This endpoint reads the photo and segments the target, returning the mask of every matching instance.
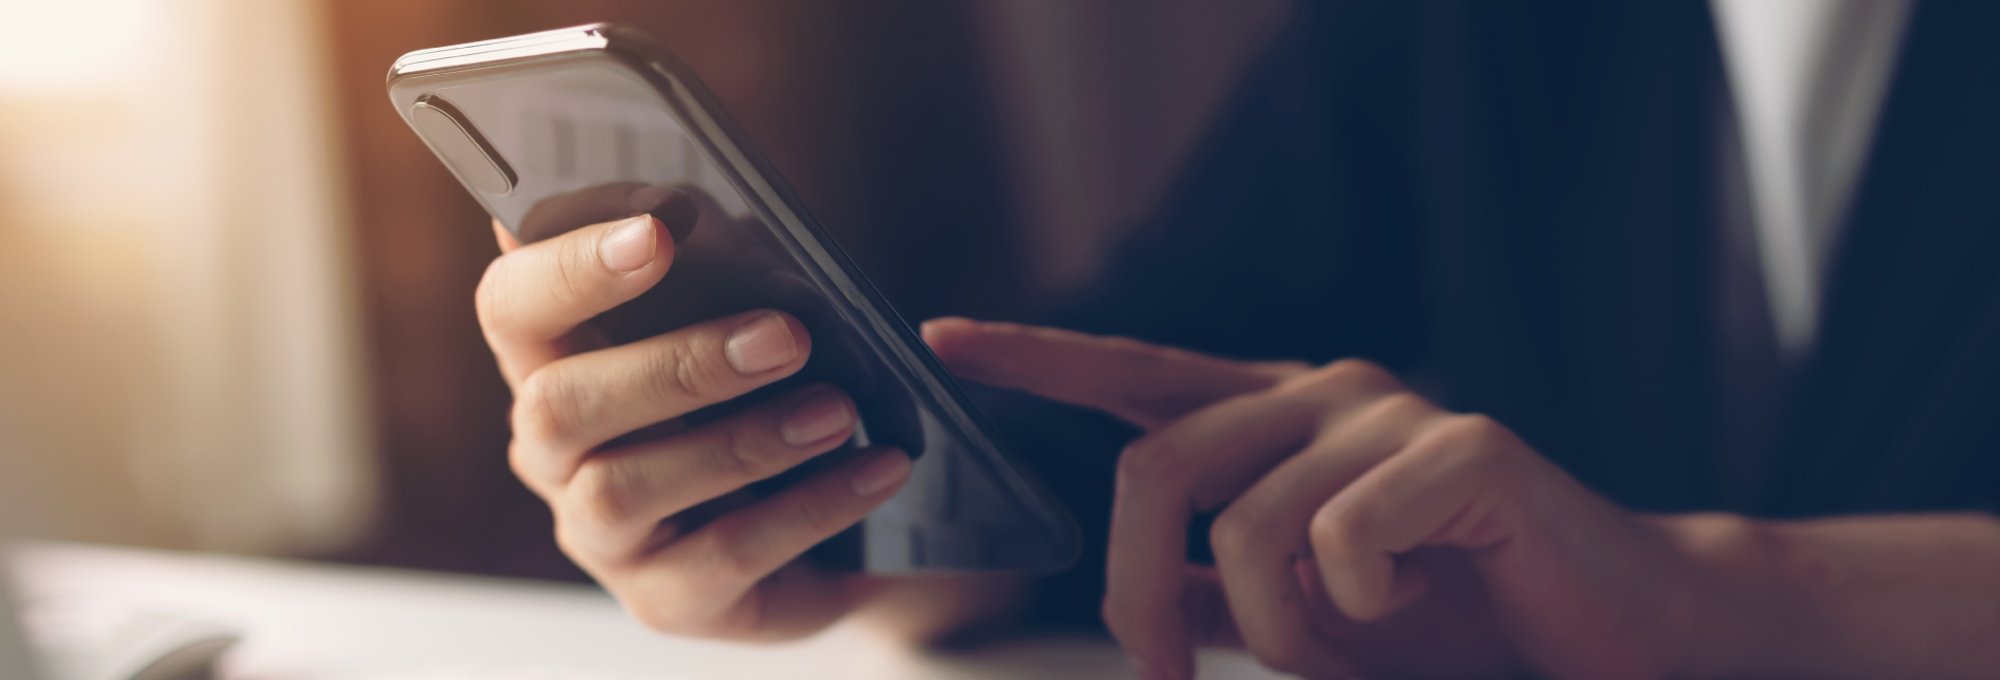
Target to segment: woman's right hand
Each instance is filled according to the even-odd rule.
[[[780,311],[756,310],[703,322],[629,344],[611,347],[588,320],[653,288],[670,268],[676,248],[665,224],[643,215],[582,228],[524,246],[498,228],[503,253],[487,270],[476,297],[480,325],[515,396],[510,464],[522,481],[551,506],[560,548],[615,595],[638,620],[663,633],[742,639],[785,639],[814,632],[853,610],[881,589],[869,578],[819,572],[796,560],[807,549],[861,520],[905,482],[912,463],[902,452],[868,450],[770,496],[751,497],[738,491],[842,445],[854,430],[857,412],[849,396],[828,385],[808,385],[699,426],[683,427],[672,421],[697,409],[738,397],[800,371],[810,354],[810,339],[798,320]]]

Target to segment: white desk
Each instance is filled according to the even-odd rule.
[[[582,586],[214,556],[78,546],[34,546],[16,556],[20,585],[28,597],[80,596],[115,599],[235,626],[246,636],[224,661],[225,678],[353,678],[592,677],[706,680],[737,678],[999,679],[1129,678],[1132,672],[1109,641],[1049,639],[944,656],[908,651],[856,627],[837,627],[811,640],[790,645],[758,646],[660,637],[631,622],[608,595]],[[1206,653],[1200,661],[1201,679],[1276,678],[1243,654]]]

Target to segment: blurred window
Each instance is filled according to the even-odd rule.
[[[38,510],[39,530],[64,537],[268,552],[314,551],[336,545],[361,529],[371,496],[369,436],[362,417],[342,195],[316,3],[288,0],[0,0],[0,319],[0,440]]]

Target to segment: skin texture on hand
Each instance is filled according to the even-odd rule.
[[[1769,524],[1716,516],[1636,518],[1579,485],[1495,421],[1439,409],[1365,361],[1325,365],[1232,361],[1123,339],[957,319],[928,323],[924,333],[944,361],[964,377],[1102,410],[1148,430],[1120,456],[1104,618],[1147,678],[1187,678],[1197,644],[1244,646],[1269,666],[1309,676],[1810,677],[1978,676],[2000,664],[2000,522],[1989,516],[1905,516]],[[795,560],[811,546],[856,522],[904,483],[910,463],[899,451],[868,451],[771,496],[743,489],[841,445],[854,428],[854,404],[832,385],[807,385],[694,427],[679,418],[797,373],[813,349],[799,321],[776,310],[749,310],[614,347],[589,321],[657,286],[675,256],[667,226],[646,216],[591,226],[522,247],[500,232],[503,251],[478,288],[479,322],[517,399],[509,459],[518,476],[555,512],[559,545],[647,625],[667,633],[751,640],[792,639],[856,615],[917,641],[1003,614],[1019,601],[1017,580],[884,578],[822,573]],[[1200,511],[1220,511],[1210,536],[1215,566],[1185,563],[1185,526]]]
[[[1103,612],[1106,622],[1146,678],[1189,678],[1195,645],[1234,638],[1271,668],[1313,677],[1346,677],[1354,674],[1494,676],[1528,672],[1570,678],[1654,678],[1674,672],[1682,637],[1681,588],[1688,565],[1661,532],[1590,492],[1491,419],[1445,411],[1411,392],[1386,371],[1361,361],[1343,361],[1321,367],[1235,362],[1128,340],[949,318],[926,325],[925,336],[949,366],[969,378],[1105,411],[1148,430],[1120,455]],[[1185,532],[1194,512],[1220,510],[1210,535],[1215,567],[1186,564]]]
[[[1707,598],[1681,670],[1686,677],[1937,678],[1992,678],[2000,663],[2000,569],[2000,519],[1989,513],[1872,514],[1868,515],[1780,521],[1758,521],[1716,513],[1651,518],[1700,564]]]
[[[1274,668],[1313,677],[1737,678],[1992,677],[2000,658],[2000,519],[1989,513],[1933,513],[1764,521],[1717,513],[1636,517],[1584,488],[1495,421],[1436,408],[1372,364],[1347,360],[1326,366],[1235,362],[1133,341],[1021,326],[945,318],[924,330],[940,357],[964,376],[1110,412],[1148,430],[1120,455],[1104,619],[1148,679],[1188,677],[1190,648],[1199,644],[1241,645]],[[1184,529],[1193,512],[1220,509],[1210,534],[1215,566],[1185,564]]]
[[[570,231],[522,246],[495,225],[504,254],[491,263],[478,289],[476,303],[483,332],[516,399],[509,461],[518,478],[551,506],[562,550],[614,594],[636,619],[663,633],[750,640],[788,639],[812,633],[855,611],[896,609],[897,631],[914,638],[935,635],[968,620],[1005,609],[1015,591],[1010,582],[961,578],[891,579],[821,572],[797,560],[807,549],[856,523],[901,488],[911,469],[908,457],[896,450],[867,450],[766,496],[745,489],[845,444],[856,427],[856,409],[848,396],[831,385],[807,385],[695,426],[678,420],[695,410],[737,398],[798,372],[812,353],[811,339],[798,319],[775,310],[749,310],[614,347],[590,320],[655,288],[672,264],[676,249],[668,227],[648,214]]]

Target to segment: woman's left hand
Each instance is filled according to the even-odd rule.
[[[1352,359],[1321,366],[1236,362],[1126,340],[1014,325],[947,319],[925,325],[925,336],[949,366],[967,378],[1102,410],[1148,429],[1119,459],[1103,613],[1107,624],[1146,678],[1190,678],[1193,647],[1218,640],[1238,641],[1267,666],[1317,678],[1358,674],[1495,675],[1524,672],[1571,678],[1659,677],[1679,670],[1699,580],[1668,532],[1589,491],[1493,419],[1440,409],[1373,364]],[[1186,563],[1186,532],[1194,514],[1213,510],[1213,569]]]

